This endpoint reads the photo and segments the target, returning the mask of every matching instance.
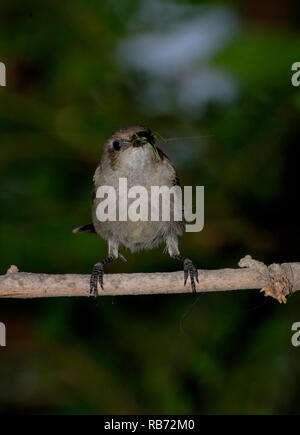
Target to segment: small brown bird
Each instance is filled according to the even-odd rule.
[[[192,290],[194,294],[196,290],[195,279],[198,283],[198,272],[191,260],[180,255],[178,247],[178,239],[182,235],[185,224],[183,214],[181,222],[173,219],[169,221],[162,220],[160,215],[159,221],[134,221],[130,220],[122,221],[118,220],[114,221],[100,221],[97,217],[96,209],[101,199],[96,196],[97,189],[102,186],[112,186],[119,196],[119,178],[127,178],[128,189],[134,186],[145,186],[150,198],[151,186],[175,186],[180,184],[174,168],[168,158],[156,145],[156,139],[151,130],[142,126],[130,126],[117,131],[108,138],[104,144],[102,156],[93,178],[92,199],[92,223],[75,229],[74,233],[96,233],[108,243],[108,257],[95,264],[90,279],[90,293],[97,297],[98,293],[97,287],[98,281],[103,291],[103,284],[104,266],[118,258],[120,245],[129,249],[133,252],[144,249],[151,249],[165,241],[168,253],[173,258],[183,263],[184,271],[184,286],[190,276]],[[133,200],[128,199],[128,208]]]

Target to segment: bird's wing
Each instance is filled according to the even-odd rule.
[[[156,147],[159,155],[162,161],[163,160],[168,166],[169,170],[171,174],[172,182],[173,186],[177,186],[175,185],[181,186],[179,178],[176,173],[176,172],[167,155],[158,147]]]
[[[158,147],[157,146],[157,150],[162,161],[167,165],[170,172],[171,180],[172,185],[181,187],[181,184],[178,176],[175,169],[169,159],[167,155]],[[182,221],[177,221],[176,223],[181,230],[185,229],[184,228],[185,222],[184,211],[184,207],[182,204]]]

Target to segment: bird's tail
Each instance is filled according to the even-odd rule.
[[[90,224],[85,225],[74,229],[72,232],[75,233],[96,233],[94,226],[91,222]]]

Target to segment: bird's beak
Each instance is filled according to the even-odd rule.
[[[132,144],[133,147],[140,147],[146,145],[148,142],[144,140],[138,138],[134,138],[136,139],[133,139]]]
[[[149,139],[145,136],[140,135],[136,134],[132,137],[131,143],[133,147],[141,147],[149,143]]]

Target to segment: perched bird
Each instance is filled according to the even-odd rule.
[[[75,229],[74,233],[96,233],[108,243],[108,257],[95,264],[90,279],[90,293],[97,297],[98,293],[97,284],[99,283],[103,291],[103,284],[104,266],[118,258],[119,254],[119,247],[129,248],[132,252],[144,249],[151,249],[161,243],[165,242],[168,253],[173,258],[183,263],[184,273],[184,286],[190,276],[192,290],[194,294],[196,290],[195,279],[198,283],[198,273],[191,260],[180,255],[177,241],[183,232],[185,223],[182,212],[182,220],[158,221],[134,221],[130,220],[122,221],[99,221],[96,211],[100,200],[96,194],[98,188],[102,186],[112,186],[119,195],[119,178],[127,178],[128,188],[138,185],[146,188],[150,194],[151,186],[166,186],[171,187],[180,184],[175,170],[167,156],[156,146],[156,139],[151,130],[142,126],[130,126],[117,131],[108,138],[104,144],[102,156],[93,178],[92,199],[92,223]]]

